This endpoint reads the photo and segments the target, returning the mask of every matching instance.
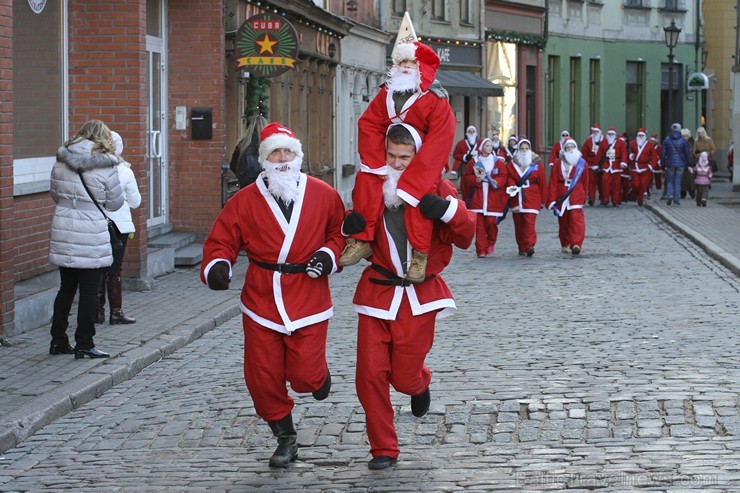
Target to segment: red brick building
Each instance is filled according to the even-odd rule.
[[[41,0],[0,0],[0,235],[0,335],[12,333],[16,322],[16,284],[57,270],[48,263],[49,228],[54,206],[49,194],[49,175],[57,148],[88,119],[101,119],[122,135],[125,144],[124,157],[132,164],[143,199],[141,207],[133,213],[138,233],[127,249],[125,275],[131,278],[148,279],[147,238],[169,230],[194,232],[204,238],[221,206],[221,163],[225,160],[224,89],[225,56],[224,49],[223,3],[206,0],[115,2],[96,0],[69,0],[65,2],[48,2]],[[192,108],[208,108],[212,117],[212,136],[202,139],[192,139],[190,119]],[[176,108],[184,109],[185,120],[175,117]]]

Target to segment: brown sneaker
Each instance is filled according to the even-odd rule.
[[[426,276],[427,254],[422,253],[412,249],[412,259],[406,274],[406,279],[413,283],[419,283],[423,282]]]
[[[371,248],[368,242],[367,242],[350,238],[347,241],[346,246],[341,255],[338,262],[338,265],[343,267],[357,264],[361,259],[369,257],[372,252]]]

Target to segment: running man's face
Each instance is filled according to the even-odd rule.
[[[396,170],[405,170],[413,159],[416,153],[415,146],[410,144],[400,144],[387,140],[386,145],[386,159],[387,165]]]

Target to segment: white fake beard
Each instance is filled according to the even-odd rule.
[[[286,163],[271,163],[267,161],[263,163],[263,167],[268,186],[268,191],[275,197],[281,199],[284,203],[289,204],[295,201],[298,197],[299,190],[298,185],[300,178],[300,172],[302,161],[302,157],[297,156],[294,160]]]
[[[405,202],[397,195],[397,188],[398,182],[404,170],[396,170],[389,167],[387,175],[388,178],[384,181],[382,186],[384,201],[387,208],[392,209],[396,209]]]
[[[492,141],[493,149],[493,153],[497,153],[501,146],[501,142],[499,141]]]
[[[388,80],[386,83],[388,90],[394,93],[400,93],[420,90],[420,71],[408,68],[396,66],[392,66],[388,75]]]
[[[616,138],[616,135],[612,136],[608,134],[606,136],[608,144],[611,145],[615,142]]]
[[[568,164],[573,165],[577,164],[582,155],[580,151],[576,149],[573,149],[575,150],[565,152],[563,153],[564,157],[565,160]]]
[[[592,133],[592,142],[597,144],[600,143],[600,142],[602,138],[602,132]]]
[[[518,151],[516,155],[518,161],[521,166],[519,167],[525,168],[531,166],[532,154],[530,149],[525,151]]]
[[[467,142],[471,145],[475,145],[477,142],[477,133],[473,133],[475,134],[466,134],[466,138]]]
[[[637,144],[640,148],[641,147],[645,144],[646,140],[646,136],[637,136],[636,139]]]

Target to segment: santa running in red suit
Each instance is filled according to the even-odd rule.
[[[466,130],[465,137],[456,143],[453,153],[453,157],[454,161],[451,173],[454,175],[458,174],[463,175],[465,170],[461,168],[461,166],[477,156],[477,150],[481,141],[478,137],[476,126],[470,125]]]
[[[518,143],[517,151],[511,164],[507,165],[507,185],[506,192],[509,196],[508,200],[514,223],[515,234],[519,255],[533,256],[535,252],[534,248],[537,240],[536,227],[536,220],[540,211],[547,202],[548,196],[545,167],[538,155],[532,152],[530,140],[523,139]]]
[[[626,133],[621,133],[618,138],[624,142],[626,151],[628,156],[627,166],[623,167],[620,175],[621,181],[621,193],[622,201],[631,201],[635,200],[634,191],[632,188],[632,181],[629,163],[629,150],[630,142]]]
[[[512,163],[513,159],[516,154],[517,150],[518,139],[516,135],[511,135],[508,140],[507,144],[504,148],[504,156],[506,160],[507,165]]]
[[[621,179],[622,169],[626,168],[628,157],[625,143],[617,137],[617,133],[615,127],[610,127],[607,132],[606,139],[602,140],[597,155],[597,160],[602,166],[601,205],[606,207],[610,201],[615,207],[621,205],[622,200],[621,193]]]
[[[584,143],[581,149],[581,153],[589,168],[588,191],[588,205],[593,206],[596,199],[596,192],[598,191],[600,199],[602,197],[601,184],[602,178],[601,176],[603,172],[600,161],[597,159],[599,147],[603,138],[603,136],[600,125],[594,124],[591,128],[591,133]]]
[[[286,388],[286,380],[297,393],[312,393],[318,401],[327,398],[331,385],[331,379],[325,356],[328,319],[334,314],[327,276],[337,270],[336,261],[346,242],[340,231],[345,209],[340,196],[329,184],[300,172],[303,156],[301,144],[291,130],[273,122],[262,129],[259,157],[263,170],[256,181],[238,192],[226,204],[218,216],[204,245],[200,279],[214,290],[228,289],[232,270],[242,249],[246,252],[249,262],[240,298],[244,336],[244,377],[257,414],[267,422],[278,441],[278,447],[269,462],[270,467],[287,467],[297,456],[296,434],[291,413],[294,403]]]
[[[643,206],[644,201],[653,178],[652,169],[657,166],[658,158],[656,154],[654,146],[647,138],[645,129],[641,128],[637,130],[636,139],[630,142],[629,147],[629,167],[631,175],[633,192],[639,206]]]
[[[585,219],[583,209],[587,196],[589,175],[587,169],[587,163],[583,159],[575,140],[567,139],[564,144],[560,159],[555,160],[549,179],[549,194],[550,202],[547,207],[554,212],[558,219],[561,250],[564,254],[569,251],[574,255],[580,254],[585,236]]]
[[[506,162],[506,157],[507,155],[505,147],[501,141],[500,142],[500,137],[498,133],[494,132],[491,137],[492,144],[493,148],[493,154],[499,156],[504,159],[504,162]]]
[[[565,140],[569,139],[570,135],[568,130],[564,130],[561,132],[561,136],[560,140],[553,143],[549,157],[548,164],[551,168],[553,165],[555,160],[559,158],[562,151]]]
[[[479,144],[478,157],[470,160],[465,169],[462,188],[463,196],[469,210],[476,213],[476,238],[475,243],[476,253],[479,258],[484,258],[493,253],[498,234],[497,219],[502,215],[508,196],[505,192],[507,181],[507,170],[505,159],[493,153],[493,144],[491,139],[485,139]]]
[[[657,190],[662,190],[662,176],[663,170],[660,159],[661,144],[660,143],[657,134],[651,134],[650,141],[653,145],[656,156],[656,160],[651,167],[651,171],[654,178],[654,185]],[[652,186],[652,182],[651,185],[648,189],[648,197],[650,197]]]
[[[441,181],[435,194],[425,194],[418,205],[422,213],[434,223],[425,281],[417,284],[405,280],[405,261],[411,254],[411,246],[407,241],[403,209],[410,206],[397,195],[397,185],[415,154],[418,140],[409,136],[410,125],[400,124],[392,127],[388,133],[387,156],[389,179],[383,184],[384,206],[383,214],[371,245],[372,250],[371,265],[364,269],[353,300],[355,311],[359,314],[357,352],[356,389],[365,413],[372,458],[368,464],[369,469],[383,469],[396,463],[400,451],[394,421],[394,409],[390,395],[391,384],[397,391],[411,396],[411,412],[419,418],[428,412],[431,400],[430,390],[431,372],[424,362],[434,340],[435,321],[455,312],[456,306],[450,291],[440,274],[450,261],[454,245],[464,250],[470,246],[475,232],[475,217],[457,197],[457,189],[447,180]],[[344,225],[345,231],[354,232],[354,224],[347,222],[354,213],[350,213]]]
[[[338,263],[343,266],[353,265],[370,255],[369,242],[375,237],[375,230],[384,210],[382,192],[383,181],[388,177],[388,168],[385,163],[384,142],[387,129],[391,123],[408,123],[426,135],[427,144],[416,156],[398,184],[398,194],[410,207],[406,208],[406,223],[410,242],[414,249],[406,277],[412,282],[423,282],[426,275],[426,265],[430,244],[433,222],[423,216],[418,209],[419,200],[426,193],[434,192],[448,164],[449,154],[453,144],[456,122],[445,90],[435,83],[436,70],[440,62],[439,58],[431,48],[419,42],[397,44],[392,53],[393,66],[390,70],[389,79],[361,116],[358,125],[358,148],[361,164],[352,194],[353,210],[359,213],[366,221],[364,230],[351,237]]]

